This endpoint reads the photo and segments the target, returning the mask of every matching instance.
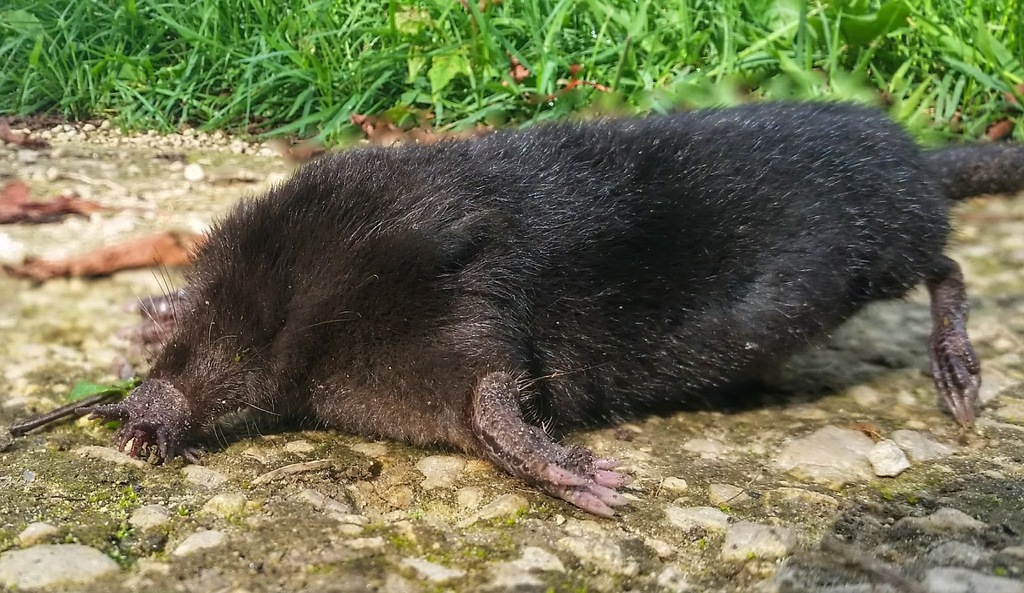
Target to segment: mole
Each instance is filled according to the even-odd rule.
[[[145,451],[163,462],[179,456],[195,461],[194,436],[228,412],[249,408],[358,435],[453,448],[485,459],[522,481],[596,515],[609,516],[627,499],[617,490],[631,479],[614,461],[556,441],[557,436],[585,426],[604,425],[723,393],[827,334],[873,300],[898,299],[923,281],[930,294],[933,327],[928,348],[936,391],[960,425],[973,425],[980,381],[980,364],[967,335],[968,304],[960,268],[943,254],[950,232],[950,202],[981,193],[1024,190],[1024,146],[989,144],[924,151],[896,124],[875,109],[844,104],[769,103],[656,116],[555,123],[468,140],[340,151],[312,161],[265,195],[243,201],[214,227],[170,307],[149,302],[150,313],[164,306],[175,320],[146,380],[120,403],[92,408],[93,417],[122,420],[117,445],[136,457]]]

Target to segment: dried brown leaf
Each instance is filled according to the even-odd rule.
[[[12,130],[6,117],[0,117],[0,140],[6,143],[24,147],[28,149],[40,149],[49,148],[50,144],[46,140],[32,137],[31,135],[21,132],[16,132]]]
[[[986,135],[989,140],[999,140],[1005,138],[1011,134],[1014,128],[1014,122],[1009,119],[1001,119],[990,125],[986,131]]]
[[[5,265],[4,269],[9,275],[43,281],[57,277],[80,276],[104,276],[120,270],[157,266],[181,266],[189,263],[194,252],[202,243],[204,236],[195,233],[179,231],[167,231],[152,234],[98,249],[82,255],[60,260],[46,260],[28,257],[22,265]]]
[[[100,204],[82,199],[76,194],[72,193],[58,195],[46,201],[32,201],[28,199],[29,191],[27,185],[20,181],[13,181],[6,184],[0,191],[0,224],[21,223],[44,223],[58,221],[69,215],[87,216],[104,208]]]

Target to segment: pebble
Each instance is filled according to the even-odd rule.
[[[59,529],[54,525],[44,522],[32,522],[18,536],[19,544],[23,547],[27,547],[42,543],[52,537],[59,533]]]
[[[24,244],[11,238],[9,234],[5,233],[0,233],[0,263],[13,264],[22,264],[26,254],[26,249]],[[6,428],[2,428],[0,433],[10,434]],[[2,436],[0,436],[0,450],[3,450],[2,441]]]
[[[1020,545],[1016,546],[1010,546],[1002,549],[1000,553],[1007,555],[1020,560],[1024,560],[1024,545]]]
[[[223,531],[215,530],[203,530],[189,536],[176,547],[172,554],[179,557],[188,555],[198,551],[212,548],[222,545],[226,539],[226,535]]]
[[[450,568],[419,558],[410,557],[402,560],[401,564],[412,568],[418,573],[420,577],[434,583],[441,584],[465,576],[465,571]]]
[[[7,450],[14,441],[14,437],[6,427],[0,427],[0,452]]]
[[[935,547],[927,553],[927,558],[932,565],[941,566],[955,566],[969,568],[975,568],[989,561],[993,556],[992,552],[958,541],[947,541]]]
[[[171,513],[168,509],[160,505],[153,504],[143,506],[133,511],[128,520],[129,524],[136,529],[144,531],[164,525],[170,521]]]
[[[215,495],[204,504],[201,511],[226,518],[229,517],[236,517],[244,513],[248,501],[244,494],[237,492],[229,492]]]
[[[787,487],[782,487],[769,491],[766,495],[766,504],[770,505],[775,504],[775,501],[793,503],[801,505],[814,506],[829,509],[838,509],[839,503],[836,499],[825,494],[801,488]]]
[[[610,538],[593,536],[585,537],[563,537],[556,542],[558,547],[573,554],[583,563],[604,571],[623,576],[635,576],[639,569],[637,562],[627,557],[622,551],[620,546]]]
[[[17,160],[24,164],[31,164],[36,163],[39,159],[39,152],[32,150],[25,149],[17,151]]]
[[[750,497],[745,493],[743,489],[730,484],[713,483],[708,485],[708,498],[710,503],[717,506],[724,505],[739,505],[750,500]]]
[[[993,576],[962,568],[940,567],[927,570],[923,585],[929,593],[1024,593],[1024,582],[1015,579]]]
[[[43,588],[69,584],[85,584],[105,575],[118,571],[118,566],[113,560],[98,550],[79,544],[67,544],[57,545],[43,544],[20,550],[13,550],[0,554],[0,584],[11,589],[24,589]]]
[[[224,485],[228,480],[227,476],[215,470],[205,467],[197,465],[186,465],[183,471],[186,481],[193,485],[212,490],[216,489]]]
[[[499,562],[490,567],[491,578],[485,589],[492,591],[544,591],[543,582],[536,576],[527,571],[523,570],[509,562]]]
[[[669,543],[663,540],[651,537],[646,537],[643,541],[644,545],[654,552],[656,556],[662,559],[670,558],[676,555],[676,549]]]
[[[479,510],[477,514],[480,520],[489,520],[510,517],[517,517],[529,509],[529,502],[523,497],[517,494],[503,494]]]
[[[686,480],[682,478],[670,476],[663,479],[661,485],[662,489],[673,492],[684,492],[688,490],[688,484]]]
[[[908,430],[897,430],[891,434],[893,442],[899,445],[910,459],[916,462],[924,462],[948,456],[954,452],[953,448],[933,440],[918,431]]]
[[[356,538],[345,540],[345,545],[353,549],[359,550],[372,549],[377,549],[382,548],[386,545],[386,541],[381,537],[368,537],[364,538]]]
[[[686,441],[682,446],[683,449],[690,452],[699,454],[702,458],[709,459],[717,458],[727,452],[728,448],[725,444],[718,440],[706,438],[697,438]]]
[[[87,457],[122,465],[129,465],[134,467],[143,468],[149,467],[147,463],[139,459],[134,458],[114,448],[98,446],[83,446],[74,450],[75,453],[83,457]]]
[[[729,527],[721,552],[721,559],[727,561],[745,561],[749,559],[772,560],[783,558],[791,554],[797,543],[797,536],[795,531],[789,527],[771,526],[748,522],[739,522]]]
[[[887,438],[876,443],[868,453],[868,459],[871,464],[876,476],[883,477],[895,477],[910,467],[910,463],[905,454],[895,442]]]
[[[700,528],[710,532],[719,532],[727,530],[729,516],[718,508],[710,507],[685,507],[668,506],[665,510],[668,519],[671,524],[684,530],[689,531]]]
[[[896,522],[895,527],[902,527],[932,533],[948,533],[980,531],[985,529],[987,525],[956,509],[950,508],[940,508],[930,515],[923,517],[905,517]]]
[[[381,593],[422,593],[423,589],[417,584],[396,574],[391,574],[387,576],[383,585],[379,591]]]
[[[534,546],[528,546],[523,548],[520,557],[511,563],[525,571],[534,570],[546,572],[557,572],[562,573],[566,572],[565,566],[556,555],[545,549]]]
[[[183,176],[185,180],[192,183],[196,183],[202,181],[206,176],[202,166],[197,163],[191,163],[184,167],[183,172]]]
[[[483,503],[485,493],[483,489],[475,486],[468,486],[459,489],[456,494],[456,500],[459,507],[466,510],[473,510],[479,508]]]
[[[829,424],[806,437],[793,440],[785,444],[776,461],[777,466],[796,477],[823,484],[830,488],[837,489],[850,482],[871,479],[874,475],[867,457],[874,445],[872,439],[860,431],[840,428]]]
[[[305,489],[294,495],[294,499],[306,502],[312,505],[315,510],[322,511],[334,518],[351,516],[355,513],[354,509],[351,505],[343,503],[333,498],[328,497],[317,491],[312,489]]]
[[[673,593],[686,593],[695,590],[693,585],[688,581],[685,574],[677,567],[673,565],[669,565],[658,574],[655,580],[656,585],[666,592]]]
[[[297,454],[304,454],[313,452],[315,450],[315,446],[307,440],[303,439],[297,439],[289,442],[285,444],[284,449],[287,452]]]
[[[451,487],[457,477],[466,466],[466,460],[460,457],[441,455],[433,455],[420,460],[414,465],[425,477],[421,484],[423,488],[428,490],[441,487]]]

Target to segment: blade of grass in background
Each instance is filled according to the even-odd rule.
[[[129,128],[175,129],[183,124],[238,130],[283,131],[332,137],[346,133],[351,113],[387,113],[457,128],[479,123],[526,123],[566,116],[585,109],[636,112],[724,104],[757,99],[839,99],[884,104],[919,137],[930,141],[956,132],[979,138],[993,122],[1009,117],[1016,122],[1015,138],[1024,141],[1024,110],[1013,101],[1024,78],[1024,20],[1017,0],[507,0],[502,3],[441,0],[221,0],[96,2],[92,0],[6,0],[0,20],[0,114],[56,112],[72,118],[105,117]],[[531,73],[518,82],[510,73],[512,55]],[[576,63],[583,84],[563,93]]]

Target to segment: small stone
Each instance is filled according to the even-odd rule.
[[[466,460],[461,457],[436,455],[423,458],[417,462],[415,466],[425,477],[421,485],[426,489],[452,486],[456,478],[466,465]]]
[[[215,470],[205,467],[197,465],[187,465],[183,470],[186,481],[194,485],[213,490],[223,486],[228,480],[227,476]]]
[[[710,532],[718,532],[725,531],[729,527],[728,515],[719,509],[712,507],[685,507],[668,506],[665,511],[670,523],[686,531],[697,529],[703,529]]]
[[[776,463],[781,469],[799,478],[823,484],[834,489],[850,482],[871,479],[874,475],[867,457],[874,444],[871,438],[860,431],[840,428],[829,424],[806,437],[793,440],[783,446]]]
[[[294,499],[310,503],[316,510],[321,511],[335,518],[343,516],[348,516],[354,513],[354,508],[350,505],[341,502],[335,499],[328,497],[317,491],[312,489],[305,489],[295,494]]]
[[[1024,545],[1019,546],[1010,546],[1002,549],[1000,552],[1001,553],[1020,560],[1024,560]]]
[[[17,160],[22,163],[27,164],[32,164],[38,161],[39,157],[39,153],[34,150],[22,149],[17,151]]]
[[[730,484],[713,483],[708,486],[708,498],[710,503],[717,506],[724,505],[739,505],[750,500],[749,496],[745,493],[743,489]]]
[[[720,441],[714,439],[704,438],[698,438],[689,440],[683,444],[682,448],[687,451],[699,454],[702,458],[711,459],[718,457],[726,453],[728,449],[726,445]]]
[[[84,457],[92,458],[121,465],[128,465],[140,468],[144,468],[149,467],[147,463],[139,459],[134,458],[118,450],[109,447],[93,446],[83,446],[74,450],[74,453]]]
[[[154,504],[143,506],[135,510],[128,519],[129,524],[138,530],[143,531],[159,527],[169,522],[171,516],[171,512],[163,506]]]
[[[28,525],[18,536],[19,544],[23,547],[29,547],[43,542],[59,533],[59,529],[55,526],[44,522],[35,522]]]
[[[911,466],[905,454],[894,441],[886,439],[876,442],[868,454],[868,459],[872,466],[876,475],[880,477],[896,477]]]
[[[284,445],[284,450],[287,452],[297,454],[304,454],[313,452],[315,450],[315,446],[307,440],[303,439],[300,439],[291,441]]]
[[[658,558],[663,559],[671,558],[676,555],[676,549],[671,544],[660,539],[650,537],[646,537],[643,542],[645,546],[652,550]]]
[[[883,399],[882,395],[878,389],[865,385],[858,385],[847,390],[847,394],[862,408],[875,409]]]
[[[500,496],[490,503],[480,509],[477,515],[480,520],[488,520],[519,516],[528,510],[529,506],[529,502],[523,497],[517,494],[505,494]]]
[[[205,177],[205,172],[202,166],[197,163],[192,163],[184,167],[183,171],[183,175],[186,181],[193,183],[201,182]]]
[[[993,576],[962,568],[942,567],[929,569],[926,573],[924,581],[924,588],[930,593],[1024,593],[1024,582],[1015,579]]]
[[[511,562],[499,562],[490,567],[491,580],[487,584],[485,589],[491,591],[543,591],[543,583],[538,577],[525,570],[521,569]]]
[[[193,534],[188,537],[178,545],[172,553],[175,556],[185,556],[198,551],[217,547],[223,544],[226,539],[226,534],[218,530],[204,530]]]
[[[930,515],[923,517],[905,517],[896,522],[895,527],[907,528],[932,533],[948,533],[980,531],[985,529],[987,525],[956,509],[950,508],[940,508]]]
[[[937,546],[928,552],[927,559],[932,565],[943,566],[954,566],[968,568],[976,568],[988,562],[993,556],[992,552],[958,541],[947,541]]]
[[[573,554],[583,563],[603,571],[618,575],[629,576],[635,576],[639,569],[637,562],[625,556],[619,545],[610,538],[590,536],[592,537],[567,537],[559,539],[556,543],[558,547]]]
[[[661,485],[662,489],[672,492],[685,492],[688,488],[688,484],[686,480],[682,478],[669,476],[663,479]]]
[[[449,568],[426,560],[421,558],[406,558],[401,561],[401,564],[411,567],[418,573],[420,577],[434,583],[442,583],[465,576],[465,571]]]
[[[954,452],[953,448],[930,439],[921,433],[913,430],[898,430],[892,433],[892,440],[901,447],[910,459],[916,462],[923,462],[948,456]]]
[[[353,549],[361,550],[370,549],[378,549],[384,547],[386,544],[385,540],[381,537],[370,537],[366,538],[356,538],[345,540],[345,545]]]
[[[523,548],[520,558],[512,562],[516,566],[525,571],[534,570],[546,572],[556,572],[563,573],[567,571],[560,559],[554,554],[542,548],[533,546],[528,546]]]
[[[677,566],[671,565],[661,571],[656,578],[655,582],[661,589],[670,593],[687,593],[694,590],[694,586],[686,579],[686,575]]]
[[[96,125],[95,125],[91,123],[86,123],[82,126],[81,131],[87,133],[96,131],[97,129]]]
[[[467,510],[473,510],[478,508],[483,504],[484,492],[482,488],[474,486],[468,486],[459,489],[456,494],[456,501],[460,508]]]
[[[774,560],[790,555],[797,543],[796,533],[789,527],[771,526],[748,522],[739,522],[729,527],[721,553],[721,558],[726,561],[745,561],[749,559]]]
[[[51,587],[70,584],[87,584],[105,575],[119,571],[114,561],[100,551],[90,547],[78,544],[65,544],[59,545],[43,544],[20,550],[12,550],[0,554],[0,585],[12,589],[27,589]]]
[[[245,510],[247,499],[244,494],[237,492],[216,494],[204,504],[201,511],[223,517],[236,517],[242,514]]]

